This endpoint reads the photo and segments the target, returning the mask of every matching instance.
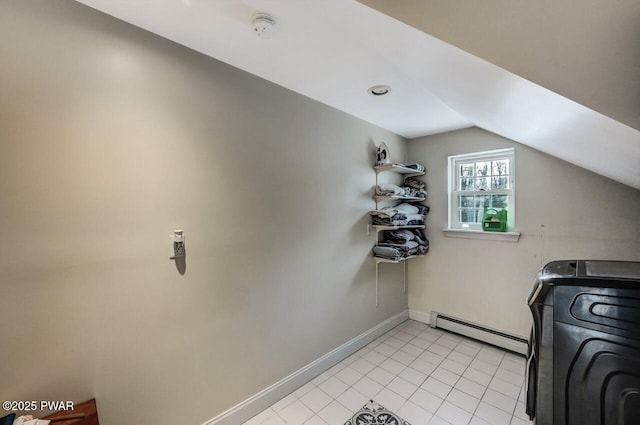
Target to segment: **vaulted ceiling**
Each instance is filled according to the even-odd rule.
[[[640,2],[636,0],[543,0],[536,2],[505,0],[249,0],[136,0],[77,0],[106,13],[382,127],[410,139],[474,125],[545,152],[631,186],[640,189]],[[271,13],[278,21],[278,32],[269,40],[258,38],[251,28],[252,16],[259,12]],[[390,95],[373,97],[366,90],[377,83],[393,86]]]
[[[640,131],[640,0],[548,0],[526,1],[500,0],[357,0],[364,4],[522,77]]]

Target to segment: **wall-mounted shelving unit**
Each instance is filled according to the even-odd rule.
[[[377,308],[379,304],[379,264],[383,263],[394,264],[403,263],[403,283],[404,291],[406,294],[407,286],[406,278],[407,274],[407,260],[422,256],[420,255],[412,255],[398,260],[374,256],[375,264],[376,295],[375,298]],[[376,174],[376,179],[375,183],[377,188],[379,184],[378,179],[379,174],[383,172],[393,172],[404,176],[405,178],[410,177],[417,177],[427,174],[414,168],[398,164],[386,164],[384,165],[378,165],[373,167]],[[379,207],[379,203],[388,201],[397,203],[408,202],[422,202],[427,199],[419,197],[378,195],[374,190],[374,194],[373,198],[376,204],[376,211]],[[384,231],[406,229],[425,229],[426,225],[416,225],[394,226],[373,224],[372,227],[376,233],[376,243],[379,243],[379,233]]]

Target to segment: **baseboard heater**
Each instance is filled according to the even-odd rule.
[[[527,351],[527,339],[490,328],[438,312],[431,312],[430,319],[430,323],[431,327],[443,329],[484,342],[518,353],[526,355]]]

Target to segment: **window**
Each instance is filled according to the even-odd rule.
[[[514,225],[515,209],[514,164],[514,149],[512,148],[449,157],[449,229],[482,230],[482,221],[485,208],[502,209],[507,210],[508,224],[507,230],[512,231]]]

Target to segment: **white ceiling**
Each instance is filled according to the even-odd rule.
[[[545,152],[636,188],[640,188],[640,132],[409,26],[353,0],[78,0],[83,3],[123,20],[389,130],[409,139],[475,125]],[[278,19],[279,31],[270,39],[259,39],[251,29],[251,16],[259,12],[268,12]],[[392,85],[392,93],[382,97],[372,97],[366,89],[377,84]]]
[[[398,20],[483,59],[636,129],[640,131],[640,0],[538,0],[534,1],[488,0],[477,1],[461,0],[357,0],[362,3]]]

